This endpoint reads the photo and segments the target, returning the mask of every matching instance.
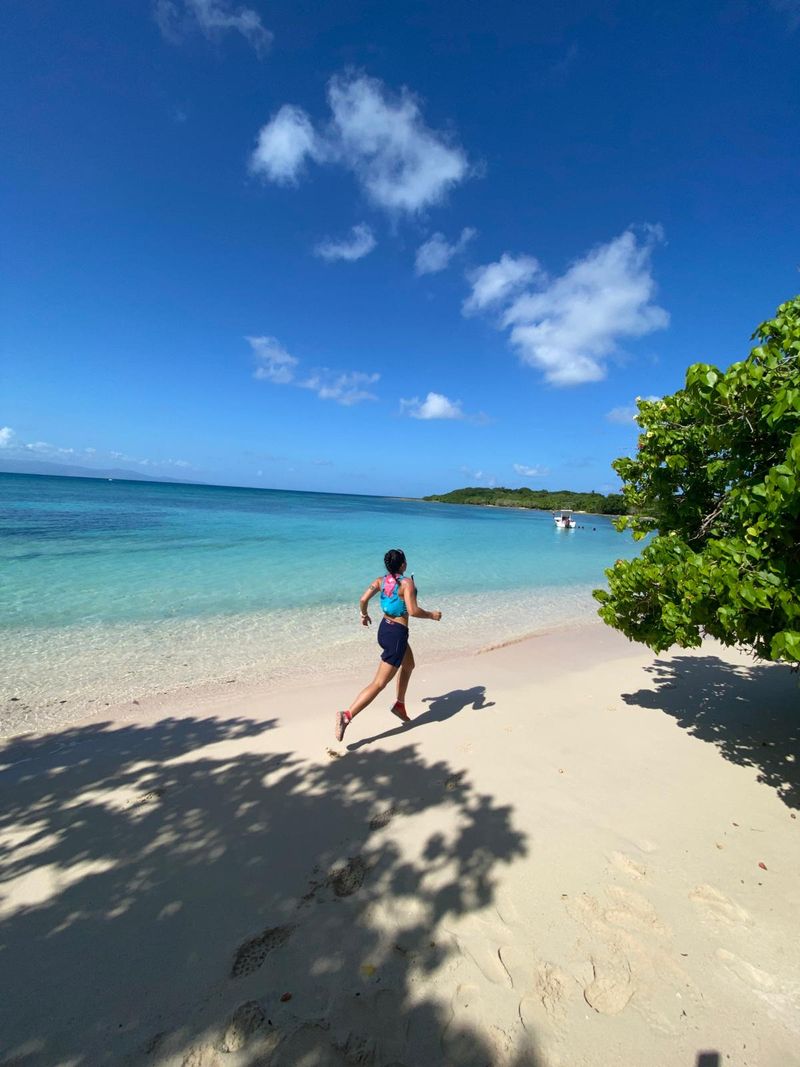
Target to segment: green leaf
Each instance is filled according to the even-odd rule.
[[[748,356],[722,370],[708,363],[695,363],[686,370],[685,387],[655,403],[641,403],[638,416],[642,430],[636,456],[621,457],[613,465],[622,480],[625,502],[655,518],[656,536],[650,536],[637,559],[617,563],[608,573],[608,588],[599,599],[601,618],[633,639],[659,651],[673,644],[695,647],[706,633],[728,644],[748,645],[757,655],[800,661],[800,378],[800,297],[793,297],[753,334],[758,341]],[[634,516],[630,526],[640,539],[652,525]]]

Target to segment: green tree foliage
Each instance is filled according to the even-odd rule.
[[[630,527],[638,539],[657,530],[636,560],[619,561],[607,572],[609,591],[595,590],[603,621],[655,650],[697,646],[707,634],[727,644],[745,646],[764,659],[800,662],[800,301],[800,296],[780,306],[774,319],[761,325],[753,336],[759,342],[746,359],[723,371],[704,363],[689,367],[684,388],[660,401],[639,401],[637,418],[641,431],[636,457],[618,459],[612,465],[623,481],[623,495],[630,511],[639,517],[619,519],[618,528]]]
[[[469,487],[452,491],[446,494],[426,496],[423,500],[436,502],[505,507],[519,507],[545,510],[572,509],[591,513],[620,515],[626,511],[623,497],[619,494],[604,495],[596,492],[584,493],[566,490],[559,491],[535,490],[528,488],[495,488]]]

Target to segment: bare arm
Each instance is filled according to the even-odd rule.
[[[377,594],[380,588],[380,581],[378,578],[369,585],[360,598],[360,609],[362,625],[367,626],[371,625],[371,619],[368,613],[368,605],[371,598]]]
[[[428,611],[419,606],[416,596],[416,588],[413,579],[404,579],[402,585],[402,593],[409,615],[416,618],[422,618],[440,622],[442,615],[441,611]]]

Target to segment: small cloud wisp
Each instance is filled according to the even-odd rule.
[[[278,385],[288,385],[312,391],[321,399],[334,401],[343,406],[350,406],[368,400],[379,399],[369,388],[380,380],[379,373],[351,372],[341,372],[322,367],[306,377],[298,377],[296,371],[300,361],[286,350],[276,338],[267,336],[247,336],[246,340],[250,346],[257,365],[252,375],[257,379],[266,380]]]
[[[258,13],[249,7],[232,8],[227,0],[156,0],[153,10],[155,20],[164,38],[174,44],[179,44],[191,31],[199,29],[209,40],[226,31],[231,30],[239,33],[254,49],[259,56],[269,49],[274,35],[264,26]]]
[[[358,224],[353,227],[348,237],[337,240],[326,238],[315,247],[314,254],[318,257],[330,262],[335,261],[353,262],[365,257],[376,247],[377,241],[370,227],[364,224]]]
[[[434,234],[418,248],[415,260],[415,271],[418,276],[441,272],[448,267],[452,258],[461,252],[476,233],[475,228],[465,227],[456,243],[448,243],[444,235],[438,232]]]

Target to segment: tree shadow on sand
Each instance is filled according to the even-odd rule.
[[[150,724],[91,724],[44,736],[22,736],[0,748],[0,861],[5,888],[0,904],[0,956],[6,981],[0,1012],[0,1063],[28,1067],[68,1062],[76,1067],[112,1064],[206,1067],[270,1064],[274,1067],[343,1067],[348,1064],[537,1067],[535,1035],[526,1031],[509,996],[508,1020],[486,1011],[487,1026],[481,1030],[480,986],[469,985],[471,963],[448,926],[493,909],[498,868],[527,855],[527,840],[513,825],[511,808],[498,805],[445,762],[427,762],[410,743],[396,752],[373,751],[314,761],[280,749],[272,720],[173,718]],[[453,714],[459,701],[451,694],[433,700],[426,715]],[[418,818],[433,811],[434,833]],[[470,690],[472,706],[482,706],[477,690]]]
[[[468,689],[458,689],[439,696],[422,698],[422,702],[430,704],[428,709],[408,722],[359,741],[347,746],[349,752],[354,752],[366,745],[402,734],[423,726],[444,722],[468,707],[478,711],[494,707],[494,701],[487,702],[485,698],[485,686],[477,685]]]
[[[661,710],[672,716],[695,737],[715,744],[725,758],[740,765],[758,768],[758,780],[773,787],[789,807],[800,808],[800,692],[797,675],[784,665],[758,663],[751,666],[733,665],[714,656],[677,656],[669,660],[657,660],[647,669],[653,676],[657,689],[644,689],[622,696],[627,704]]]

